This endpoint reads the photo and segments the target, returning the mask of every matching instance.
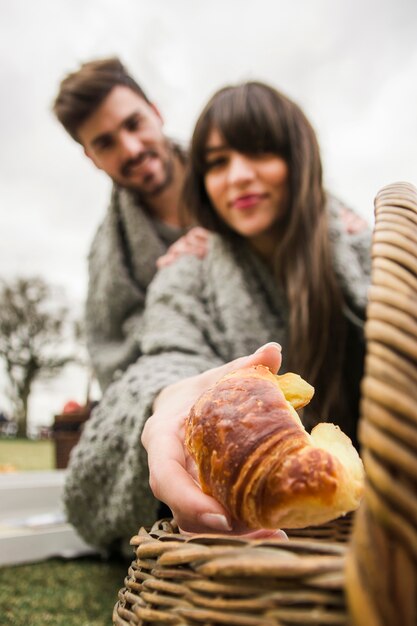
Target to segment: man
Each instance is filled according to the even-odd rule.
[[[146,290],[158,268],[182,253],[205,254],[206,233],[201,228],[193,229],[184,236],[188,224],[180,218],[180,199],[185,163],[185,154],[163,134],[163,117],[116,57],[83,64],[79,70],[68,75],[62,82],[53,107],[55,115],[70,135],[83,146],[86,156],[113,180],[113,188],[107,213],[94,238],[89,257],[89,284],[86,309],[86,323],[87,345],[96,376],[103,391],[140,356],[139,341]]]

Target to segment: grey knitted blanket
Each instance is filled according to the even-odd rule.
[[[114,186],[112,193],[111,200],[107,213],[94,238],[89,255],[89,282],[86,309],[86,324],[87,346],[95,374],[103,391],[119,375],[140,356],[140,339],[146,291],[156,272],[156,261],[183,232],[179,229],[168,226],[157,220],[152,219],[133,192]]]
[[[158,273],[148,292],[146,312],[142,320],[142,357],[127,369],[123,376],[110,386],[86,426],[80,442],[72,454],[65,490],[65,500],[69,519],[88,542],[101,547],[109,546],[116,539],[127,539],[137,532],[139,526],[151,523],[156,519],[158,503],[149,490],[146,454],[140,443],[141,432],[157,393],[168,384],[249,353],[267,341],[279,341],[283,346],[285,355],[287,310],[284,296],[276,287],[266,266],[242,244],[239,250],[217,236],[212,236],[207,258],[184,257]],[[332,242],[334,267],[344,293],[355,309],[355,321],[359,312],[364,313],[370,274],[370,232],[355,236],[346,235],[338,216],[338,204],[332,201],[329,235]]]

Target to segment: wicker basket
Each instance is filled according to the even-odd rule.
[[[289,541],[237,539],[219,535],[183,536],[170,521],[157,522],[150,531],[142,528],[132,541],[137,557],[130,567],[113,614],[114,625],[122,626],[139,625],[209,625],[226,624],[266,626],[323,625],[376,626],[417,626],[417,321],[417,190],[409,184],[399,183],[382,189],[375,201],[376,222],[372,248],[373,268],[366,332],[367,348],[365,375],[362,385],[360,436],[367,480],[365,500],[355,518],[351,534],[352,516],[324,526],[290,533]]]

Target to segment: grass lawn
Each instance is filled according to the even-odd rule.
[[[123,582],[128,570],[128,563],[120,561],[105,562],[98,559],[84,558],[70,561],[54,559],[41,563],[12,567],[0,568],[0,623],[9,626],[107,626],[112,624],[112,611],[117,599],[118,590],[123,586]]]
[[[0,438],[0,466],[5,465],[11,465],[16,471],[31,470],[46,470],[55,469],[55,451],[54,442],[49,440],[43,440],[37,441],[22,439],[12,439]]]

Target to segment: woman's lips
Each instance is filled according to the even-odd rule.
[[[247,209],[251,208],[255,206],[266,197],[266,194],[256,193],[251,194],[246,194],[232,200],[231,205],[233,208],[240,209]]]

